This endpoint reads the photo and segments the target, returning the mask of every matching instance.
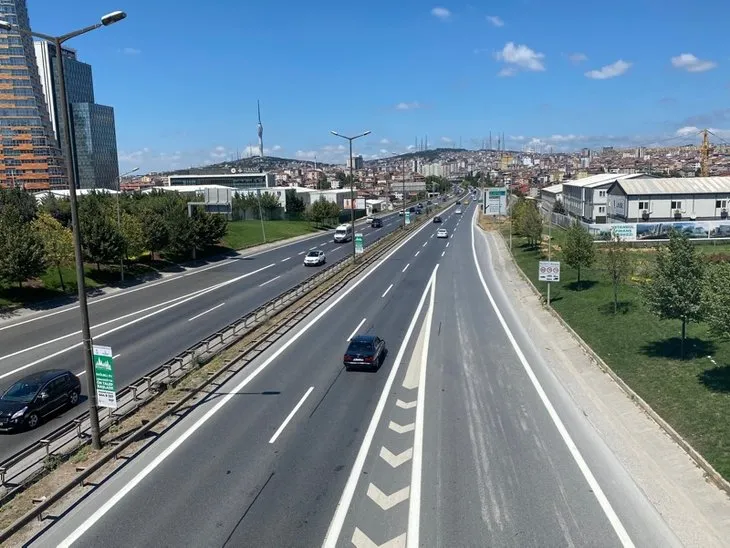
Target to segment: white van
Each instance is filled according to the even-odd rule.
[[[351,224],[341,224],[335,229],[334,236],[334,242],[339,243],[351,241],[353,237],[353,232]]]

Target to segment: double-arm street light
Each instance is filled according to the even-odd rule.
[[[351,221],[353,237],[353,261],[356,261],[356,240],[354,235],[355,233],[355,197],[354,188],[353,157],[352,144],[354,140],[368,135],[372,132],[368,130],[361,134],[351,137],[345,136],[335,131],[330,131],[334,135],[340,137],[349,141],[349,156],[350,186],[351,194],[350,192],[351,204]]]
[[[54,43],[59,84],[61,112],[65,142],[63,143],[66,168],[69,184],[69,192],[71,211],[79,305],[82,322],[82,334],[87,385],[92,444],[95,449],[101,448],[101,443],[96,396],[94,367],[92,352],[92,343],[86,295],[85,276],[80,234],[76,192],[76,183],[72,159],[71,133],[63,63],[62,44],[71,39],[99,28],[113,24],[126,18],[126,12],[116,11],[103,16],[99,23],[59,36],[53,36],[40,33],[0,20],[0,30],[14,32],[39,38]]]
[[[122,178],[127,176],[138,171],[140,167],[136,167],[131,170],[120,175],[119,174],[118,180],[116,200],[116,208],[118,227],[118,229],[122,235],[121,211],[120,204],[121,184]],[[121,281],[124,282],[124,253],[122,253],[120,260],[120,269]]]

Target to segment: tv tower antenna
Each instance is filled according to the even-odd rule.
[[[260,107],[260,103],[257,99],[258,122],[257,129],[258,137],[259,155],[262,159],[264,157],[263,134],[263,126],[261,120]]]

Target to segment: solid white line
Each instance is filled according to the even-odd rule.
[[[347,339],[348,342],[355,336],[363,324],[365,323],[366,319],[367,318],[363,318],[361,321],[353,331],[349,337]]]
[[[300,331],[296,333],[227,394],[213,407],[185,431],[140,472],[100,506],[79,526],[59,544],[59,548],[68,548],[105,515],[125,496],[151,473],[200,428],[272,363],[276,361],[285,351],[304,335],[322,318],[343,300],[372,274],[423,230],[427,225],[423,225],[393,249],[382,259],[366,272],[331,303],[304,326]],[[382,413],[406,346],[404,342],[388,379],[376,410]],[[406,335],[406,341],[410,336],[428,292],[428,285],[422,297],[412,323]],[[377,421],[375,415],[368,431],[372,440]],[[359,465],[361,470],[368,451],[361,448],[361,454],[357,457],[363,461]],[[359,473],[348,480],[348,486],[351,481],[357,483]],[[341,518],[344,522],[344,513]]]
[[[384,298],[386,296],[393,286],[393,284],[390,284],[390,285],[385,291],[382,295],[381,298]]]
[[[287,258],[281,260],[280,262],[282,262],[282,263],[287,261],[291,259],[291,257],[287,257]]]
[[[434,272],[431,283],[429,308],[426,313],[425,326],[425,332],[422,351],[417,400],[413,450],[412,459],[412,470],[409,509],[407,541],[407,548],[419,548],[420,518],[423,452],[425,399],[426,385],[426,374],[432,322],[435,309],[436,272]]]
[[[278,275],[280,276],[277,276],[258,285],[260,286],[258,287],[262,287],[280,278],[282,276]]]
[[[188,319],[188,323],[207,314],[218,308],[222,307],[225,303],[221,303],[199,314]]]
[[[307,391],[283,422],[277,430],[269,441],[270,444],[273,444],[294,416],[299,409],[303,404],[306,399],[314,389],[313,385]]]
[[[403,273],[407,270],[410,265],[410,263],[408,263],[402,270]]]
[[[524,354],[512,333],[487,285],[478,260],[475,241],[476,226],[472,226],[472,232],[471,239],[473,260],[482,286],[499,321],[537,393],[572,456],[611,525],[625,548],[633,548],[634,544],[589,467],[552,404]]]
[[[201,291],[186,298],[178,301],[165,307],[99,334],[93,336],[94,340],[101,338],[154,316],[218,289],[265,270],[276,265],[273,263],[254,271],[221,283]],[[38,359],[8,372],[0,374],[0,380],[53,358],[69,351],[82,345],[84,342],[79,342]]]
[[[329,527],[323,543],[322,548],[336,548],[348,512],[368,454],[381,419],[395,379],[397,375],[408,345],[420,315],[438,269],[437,265],[424,290],[406,333],[389,375],[384,386],[360,448]]]
[[[420,250],[416,252],[414,256],[415,257],[417,257],[419,255],[420,251]]]

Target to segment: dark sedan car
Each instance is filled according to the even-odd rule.
[[[43,419],[55,413],[66,406],[73,406],[78,403],[81,391],[81,385],[79,379],[71,371],[57,369],[33,373],[17,381],[0,396],[0,431],[9,431],[25,428],[32,429],[38,426]]]
[[[344,366],[348,371],[355,368],[367,368],[377,370],[383,362],[386,352],[386,348],[385,341],[376,336],[370,335],[359,335],[352,338],[347,349],[343,359]]]
[[[382,228],[383,226],[383,224],[382,219],[378,218],[374,218],[371,223],[371,227],[374,228]]]
[[[435,216],[433,219],[433,223],[442,223],[442,218],[439,216]]]

